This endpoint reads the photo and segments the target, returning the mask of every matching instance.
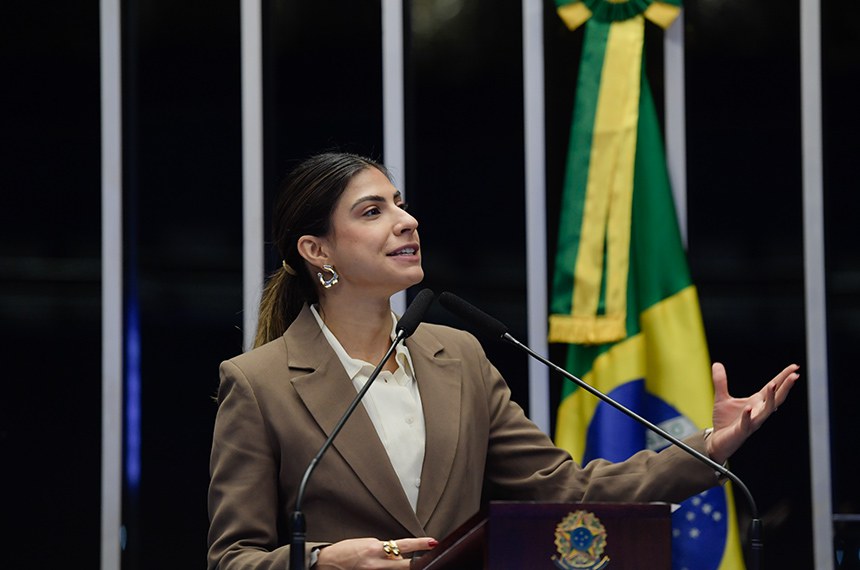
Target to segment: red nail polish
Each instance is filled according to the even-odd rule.
[[[428,544],[430,547],[434,547],[438,545],[439,543],[438,541],[434,539],[430,539],[428,542]]]

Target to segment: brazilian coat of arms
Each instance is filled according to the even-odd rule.
[[[610,559],[602,555],[607,543],[607,532],[598,517],[588,511],[580,510],[568,514],[556,527],[555,534],[555,540],[558,556],[553,555],[552,560],[556,567],[565,570],[599,570],[607,567]]]

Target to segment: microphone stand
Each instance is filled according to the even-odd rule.
[[[304,514],[301,509],[302,501],[309,478],[324,454],[330,446],[381,371],[385,364],[394,352],[398,344],[408,336],[406,331],[400,329],[394,341],[349,406],[343,415],[310,463],[305,471],[298,490],[295,509],[291,517],[291,534],[290,569],[304,569],[305,555],[306,523]]]
[[[305,570],[306,522],[301,507],[307,484],[312,473],[321,459],[343,427],[399,344],[414,332],[423,318],[424,314],[435,297],[431,289],[422,289],[415,298],[397,324],[395,338],[386,352],[346,410],[306,469],[303,476],[298,489],[295,508],[291,516],[290,525],[291,530],[290,549],[290,570]]]
[[[750,570],[755,570],[759,568],[760,557],[763,546],[761,539],[761,523],[753,496],[743,481],[725,467],[690,446],[638,414],[559,366],[537,353],[505,331],[500,338],[516,346],[547,366],[559,373],[585,390],[651,430],[680,448],[733,482],[744,494],[751,508],[752,518],[749,531],[750,547]]]

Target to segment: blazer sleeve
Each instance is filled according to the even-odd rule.
[[[642,451],[623,462],[614,463],[600,459],[578,466],[566,451],[556,447],[548,436],[529,420],[520,406],[511,400],[510,390],[499,372],[487,359],[478,341],[470,335],[474,359],[479,362],[480,378],[486,393],[490,421],[484,492],[486,499],[563,501],[568,502],[650,502],[655,501],[680,502],[719,483],[715,472],[677,447],[671,446],[660,452]],[[689,438],[686,443],[704,453],[704,431]]]
[[[208,568],[222,570],[288,568],[289,546],[280,546],[283,521],[279,521],[278,510],[281,501],[278,490],[279,448],[262,414],[255,392],[242,370],[233,362],[227,361],[221,364],[220,372],[221,380],[218,395],[219,406],[216,418],[210,464],[210,481],[208,504],[210,518]],[[309,551],[321,543],[308,543],[305,560],[309,560]]]

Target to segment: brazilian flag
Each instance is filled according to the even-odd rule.
[[[711,425],[713,393],[708,352],[696,290],[691,281],[676,218],[658,121],[642,62],[645,18],[667,27],[679,12],[678,0],[655,2],[648,0],[557,0],[558,13],[571,29],[585,24],[583,51],[577,86],[566,169],[550,318],[549,342],[569,343],[567,369],[680,439]],[[611,407],[572,384],[566,386],[558,412],[556,442],[582,464],[598,457],[620,462],[643,448],[658,450],[669,444]],[[675,569],[739,569],[743,563],[730,487],[717,487],[687,500],[673,515],[673,564]]]

